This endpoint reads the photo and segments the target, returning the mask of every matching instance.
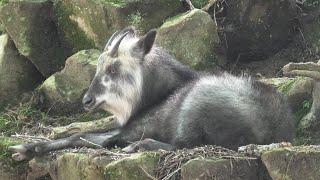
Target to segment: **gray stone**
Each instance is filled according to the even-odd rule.
[[[151,152],[143,152],[145,153],[140,153],[136,155],[128,157],[115,161],[112,162],[106,166],[105,171],[105,178],[109,180],[115,180],[119,179],[124,180],[139,180],[150,179],[149,175],[154,177],[154,170],[159,160],[159,156],[157,153]]]
[[[319,148],[317,149],[307,147],[303,147],[298,149],[289,149],[289,150],[281,148],[272,150],[263,154],[262,154],[261,158],[273,180],[282,180],[286,179],[295,180],[308,180],[319,179],[320,175],[320,153]]]
[[[85,154],[75,153],[65,153],[56,160],[50,165],[49,173],[52,179],[57,180],[103,180],[105,179],[104,170],[105,166],[111,162],[112,161],[110,158],[106,157],[96,157]]]
[[[20,101],[24,93],[34,90],[38,86],[41,81],[43,77],[41,75],[30,61],[19,53],[14,44],[8,35],[5,34],[0,36],[0,98],[0,108],[8,105],[9,104],[14,104]]]
[[[192,180],[197,179],[201,180],[212,179],[223,180],[227,179],[248,180],[256,180],[263,179],[262,174],[259,174],[259,161],[256,159],[247,159],[194,159],[189,161],[181,167],[181,174],[183,180]]]
[[[295,112],[296,112],[303,108],[303,102],[308,101],[310,101],[312,98],[313,83],[311,78],[302,77],[288,78],[284,77],[286,78],[277,78],[261,79],[260,81],[264,82],[264,83],[272,85],[278,88],[278,90],[288,97],[288,101],[294,113]]]
[[[218,65],[222,65],[225,63],[220,50],[219,51],[219,46],[220,40],[217,32],[217,28],[210,16],[210,15],[203,11],[196,9],[191,11],[174,17],[167,20],[160,28],[157,35],[156,39],[156,43],[160,46],[168,50],[180,61],[185,64],[191,67],[198,69],[205,69],[209,70],[214,67]]]
[[[103,49],[107,40],[114,32],[122,29],[130,25],[136,26],[140,30],[145,33],[151,29],[159,27],[167,18],[181,12],[181,2],[168,0],[150,0],[146,1],[144,0],[128,1],[82,0],[83,1],[75,0],[61,0],[56,3],[55,8],[59,33],[61,34],[62,41],[70,47],[75,52],[83,49],[94,48]]]
[[[40,107],[50,110],[50,113],[55,114],[67,114],[85,111],[81,102],[83,96],[94,76],[96,69],[96,65],[98,58],[101,53],[99,50],[92,49],[90,50],[84,50],[80,51],[67,59],[65,67],[62,71],[58,72],[46,79],[39,89],[37,98],[34,103]]]
[[[53,14],[53,2],[50,0],[40,0],[36,1],[24,0],[18,1],[8,1],[6,5],[1,6],[0,14],[0,18],[7,32],[13,40],[19,52],[30,60],[45,77],[52,75],[55,72],[62,69],[66,58],[71,55],[71,51],[61,45],[59,41],[58,35]]]

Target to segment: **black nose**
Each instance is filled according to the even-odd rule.
[[[96,98],[85,95],[82,100],[83,105],[86,107],[88,107],[94,104],[95,103],[95,99]]]

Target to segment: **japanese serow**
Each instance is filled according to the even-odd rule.
[[[190,148],[208,144],[221,146],[232,149],[248,144],[266,144],[292,140],[294,132],[292,114],[283,96],[273,87],[254,80],[249,77],[238,77],[225,73],[219,76],[196,72],[180,63],[164,49],[157,47],[154,43],[157,31],[152,29],[146,35],[139,37],[133,27],[129,27],[115,34],[109,39],[103,52],[99,58],[95,76],[83,99],[84,108],[90,111],[97,109],[103,109],[113,114],[119,124],[119,128],[104,133],[90,134],[76,134],[67,138],[44,142],[20,145],[9,147],[14,153],[13,158],[17,160],[28,159],[47,152],[64,148],[85,146],[94,148],[98,145],[103,147],[110,148],[115,146],[120,147],[125,151],[133,151],[137,148],[143,148],[147,150],[155,150],[159,149],[172,150],[179,148]]]

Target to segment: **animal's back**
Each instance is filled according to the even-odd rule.
[[[212,144],[219,145],[235,149],[239,146],[252,143],[261,144],[266,144],[274,142],[291,141],[293,137],[293,122],[291,113],[283,96],[272,87],[255,81],[249,78],[241,77],[237,77],[227,74],[220,76],[205,76],[194,82],[189,87],[185,96],[178,105],[176,120],[176,133],[175,144],[179,147],[191,147],[203,144]]]

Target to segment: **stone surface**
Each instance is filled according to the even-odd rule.
[[[161,1],[155,0],[118,1],[110,0],[61,0],[56,3],[55,9],[59,33],[61,34],[62,40],[67,46],[73,49],[73,52],[84,49],[93,48],[103,49],[107,40],[114,32],[122,29],[129,25],[135,26],[143,32],[146,32],[153,28],[157,28],[169,17],[170,17],[182,11],[180,1],[162,0]]]
[[[181,171],[182,179],[185,180],[204,179],[202,180],[208,179],[212,179],[223,180],[228,179],[247,180],[251,180],[268,179],[263,177],[263,173],[259,174],[260,167],[259,166],[259,162],[256,158],[255,160],[249,159],[233,159],[235,160],[229,159],[194,159],[189,161],[181,167]]]
[[[297,26],[297,21],[296,17],[298,17],[296,3],[294,0],[285,0],[281,1],[277,0],[264,1],[258,0],[231,0],[223,5],[224,9],[223,12],[216,15],[217,22],[221,29],[221,34],[225,41],[223,41],[226,48],[227,59],[235,61],[261,60],[276,53],[288,44],[288,43],[295,34],[294,28]]]
[[[109,158],[105,157],[94,157],[86,154],[72,153],[66,153],[61,156],[53,163],[50,165],[50,169],[49,172],[52,179],[57,180],[104,180],[104,167],[112,161]]]
[[[55,114],[67,114],[85,111],[81,102],[84,94],[93,78],[96,70],[96,65],[98,58],[101,53],[99,50],[92,49],[90,50],[84,50],[80,51],[67,59],[65,67],[62,71],[58,72],[46,79],[39,89],[38,93],[39,95],[38,100],[34,103],[38,106],[46,109],[50,109],[50,113]]]
[[[67,137],[76,133],[84,133],[95,132],[93,133],[105,132],[118,126],[116,121],[115,121],[113,117],[106,117],[108,118],[104,118],[92,121],[86,122],[76,122],[66,126],[58,127],[53,127],[51,130],[51,138],[55,139],[60,138]]]
[[[43,78],[41,74],[37,70],[30,61],[21,55],[19,53],[14,44],[8,35],[5,34],[0,36],[0,98],[0,109],[10,104],[14,104],[20,101],[24,93],[34,90],[39,84]]]
[[[53,2],[49,0],[29,1],[31,0],[22,0],[20,1],[10,1],[5,5],[2,6],[0,12],[0,17],[1,21],[5,27],[7,32],[13,40],[19,52],[30,60],[45,77],[52,75],[55,72],[62,69],[65,61],[68,56],[71,55],[71,51],[61,46],[58,36],[56,26],[54,22],[53,11]]]
[[[298,150],[292,149],[275,149],[265,153],[261,157],[262,161],[265,165],[269,173],[273,180],[282,180],[286,179],[295,180],[302,180],[300,179],[308,180],[319,179],[320,175],[320,149],[316,150],[311,148],[305,147],[307,148],[297,149]]]
[[[119,179],[124,180],[140,180],[147,179],[151,178],[148,175],[154,176],[154,170],[159,160],[159,158],[158,154],[151,152],[143,152],[145,153],[140,153],[136,155],[128,157],[115,161],[114,161],[106,166],[105,171],[105,178],[111,180],[115,180]]]
[[[277,87],[280,92],[281,92],[288,97],[288,101],[294,113],[295,112],[296,112],[303,108],[303,102],[311,100],[312,96],[313,83],[311,78],[299,77],[292,78],[288,78],[284,77],[286,78],[277,78],[261,79],[261,81],[267,84],[273,85]]]
[[[205,69],[209,70],[217,65],[223,65],[225,61],[220,50],[219,52],[219,46],[220,40],[218,36],[217,29],[214,23],[209,14],[200,10],[196,9],[191,11],[174,17],[167,20],[160,28],[157,35],[156,39],[156,43],[160,46],[166,49],[174,55],[178,60],[187,65],[194,68],[199,69]]]

